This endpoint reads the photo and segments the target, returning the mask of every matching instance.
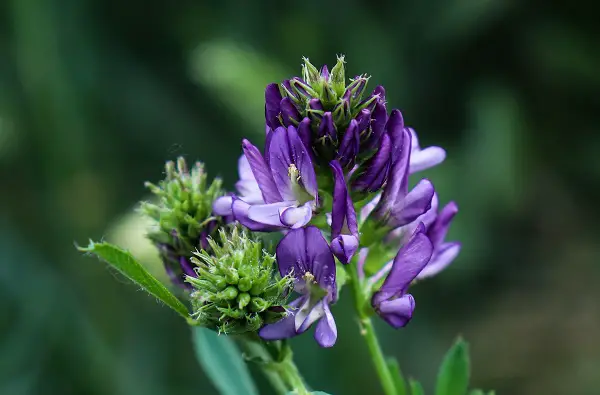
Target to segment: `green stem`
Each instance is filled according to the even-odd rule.
[[[367,301],[364,293],[362,283],[359,279],[356,269],[356,263],[349,268],[351,283],[354,293],[356,311],[359,319],[360,332],[366,343],[381,384],[386,395],[397,395],[397,391],[392,374],[388,368],[387,364],[371,320],[365,308]]]
[[[309,395],[310,393],[307,389],[301,376],[295,364],[290,357],[282,362],[279,366],[281,374],[288,383],[295,393],[299,395]]]
[[[267,344],[261,340],[246,338],[240,340],[245,353],[249,358],[257,361],[263,373],[272,386],[275,390],[277,394],[282,395],[289,394],[292,390],[295,394],[302,395],[309,395],[310,393],[307,389],[303,379],[293,360],[291,348],[285,342],[280,348],[275,342]]]
[[[271,355],[264,345],[254,340],[240,339],[240,343],[244,352],[248,358],[260,361],[261,366],[261,370],[265,377],[267,379],[278,395],[285,395],[289,392],[285,380],[278,372],[268,367],[274,363],[273,357]]]

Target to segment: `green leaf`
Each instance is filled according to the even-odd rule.
[[[220,335],[213,331],[202,327],[193,327],[193,334],[194,344],[197,358],[204,371],[218,390],[221,395],[258,395],[258,392],[251,377],[247,366],[240,351],[230,336]]]
[[[409,382],[409,386],[411,391],[411,395],[424,395],[424,391],[422,385],[418,382],[412,379],[410,379]]]
[[[472,389],[469,393],[469,395],[486,395],[483,390],[477,389],[473,390]]]
[[[406,382],[403,376],[397,360],[394,358],[388,358],[387,361],[388,370],[389,369],[395,384],[396,390],[396,395],[407,395],[406,388]]]
[[[178,299],[159,281],[155,278],[128,252],[114,245],[107,243],[96,243],[91,241],[87,248],[78,247],[79,250],[93,255],[109,264],[144,290],[161,301],[166,305],[170,307],[187,320],[190,319],[188,310],[184,304]]]
[[[470,364],[468,352],[468,345],[460,336],[445,356],[439,371],[437,381],[435,395],[465,395],[468,389]]]

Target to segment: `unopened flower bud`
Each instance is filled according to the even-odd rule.
[[[285,126],[296,126],[300,121],[300,115],[297,108],[289,97],[286,97],[281,100],[280,105],[283,121]]]
[[[195,253],[191,260],[195,265],[196,277],[190,276],[185,280],[192,285],[193,291],[190,296],[194,317],[200,325],[221,332],[232,334],[257,331],[264,324],[273,322],[283,317],[285,308],[278,315],[271,310],[284,306],[293,280],[288,277],[281,278],[275,262],[275,257],[263,250],[261,242],[253,239],[244,231],[234,226],[230,231],[219,230],[219,241],[212,238],[208,240],[210,254],[206,249]]]
[[[139,208],[142,213],[153,220],[154,224],[146,236],[155,244],[159,252],[166,270],[174,283],[184,286],[184,275],[192,276],[196,275],[190,260],[193,249],[206,247],[206,239],[213,234],[223,223],[222,217],[212,216],[212,202],[224,194],[221,188],[221,180],[217,178],[209,183],[202,163],[196,163],[190,168],[183,157],[179,157],[176,162],[170,161],[165,164],[166,178],[157,185],[147,182],[146,187],[159,199],[157,204],[143,202]]]
[[[345,65],[344,55],[337,56],[337,62],[331,71],[330,80],[332,86],[338,97],[340,97],[344,94],[345,88],[345,68],[344,63]]]

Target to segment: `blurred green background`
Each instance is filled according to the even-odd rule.
[[[349,74],[370,73],[372,86],[385,84],[389,106],[401,108],[407,122],[419,132],[423,145],[443,145],[449,153],[445,164],[424,174],[436,184],[443,203],[454,198],[461,208],[449,238],[463,241],[463,251],[450,270],[412,289],[418,304],[412,324],[400,331],[379,325],[386,350],[398,356],[405,374],[423,380],[429,393],[441,357],[459,332],[471,343],[473,385],[511,395],[598,394],[600,386],[600,314],[598,201],[600,197],[600,118],[600,59],[597,14],[572,2],[480,0],[437,1],[349,1],[338,4],[309,0],[297,3],[224,1],[5,0],[0,5],[0,394],[193,395],[216,393],[195,362],[185,322],[99,263],[76,252],[72,244],[102,237],[128,247],[156,273],[161,273],[156,256],[141,237],[145,225],[133,212],[137,202],[148,197],[142,181],[161,179],[163,162],[182,154],[190,160],[203,159],[212,175],[221,175],[229,188],[233,186],[242,135],[260,142],[264,134],[263,104],[265,84],[300,73],[301,56],[308,56],[316,65],[333,64],[337,53],[347,54]],[[334,349],[320,350],[310,335],[294,340],[298,363],[311,385],[336,395],[379,394],[379,389],[345,297],[335,308],[340,340]]]

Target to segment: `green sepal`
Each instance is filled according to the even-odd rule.
[[[96,243],[90,240],[90,244],[85,248],[79,246],[77,250],[93,255],[109,264],[126,277],[142,288],[145,291],[173,309],[189,322],[192,323],[188,310],[184,304],[174,295],[158,280],[149,273],[129,252],[109,243]]]

